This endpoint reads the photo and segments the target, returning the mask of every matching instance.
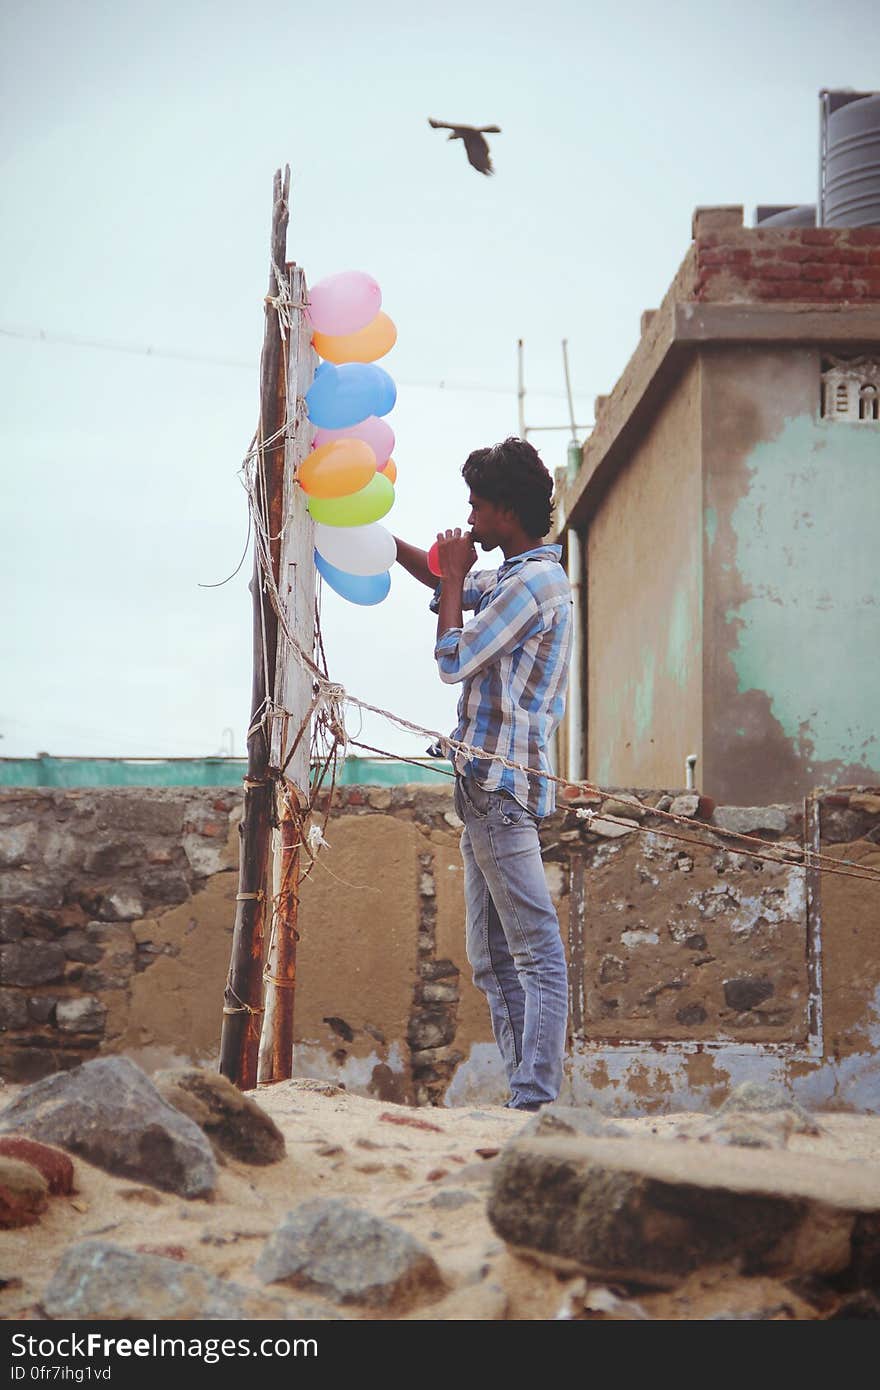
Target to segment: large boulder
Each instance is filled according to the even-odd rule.
[[[745,1273],[765,1272],[783,1277],[836,1275],[855,1268],[864,1247],[880,1230],[880,1171],[789,1151],[731,1148],[671,1140],[580,1137],[520,1140],[505,1147],[496,1164],[488,1205],[489,1220],[498,1234],[516,1251],[543,1258],[556,1266],[612,1280],[632,1280],[664,1287],[707,1264],[732,1263]]]
[[[58,1146],[115,1175],[135,1179],[189,1198],[210,1195],[217,1183],[217,1164],[208,1138],[192,1120],[167,1104],[145,1073],[126,1057],[113,1057],[85,1063],[73,1071],[54,1074],[25,1088],[0,1113],[0,1133],[17,1133]]]

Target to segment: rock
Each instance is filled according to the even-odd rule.
[[[792,1094],[779,1085],[748,1081],[737,1085],[717,1111],[717,1115],[726,1115],[736,1112],[752,1112],[767,1113],[779,1111],[790,1112],[795,1119],[795,1132],[812,1135],[820,1135],[823,1131],[813,1117],[796,1099]]]
[[[0,1228],[17,1228],[34,1224],[48,1204],[49,1187],[45,1178],[31,1163],[6,1155],[0,1155]]]
[[[28,1015],[34,1021],[42,1023],[48,1022],[52,1018],[58,1001],[55,995],[35,995],[28,997],[27,1003]]]
[[[494,1283],[482,1283],[457,1289],[441,1300],[404,1315],[404,1320],[452,1320],[456,1321],[497,1320],[506,1320],[508,1309],[508,1295],[502,1287]]]
[[[451,811],[443,812],[443,819],[453,830],[461,830],[464,823],[455,812]]]
[[[6,944],[0,947],[0,976],[7,985],[31,986],[57,981],[63,978],[66,959],[63,947],[57,943],[31,940]]]
[[[465,1205],[479,1200],[476,1194],[459,1188],[444,1188],[431,1196],[426,1204],[432,1208],[447,1210],[456,1210]]]
[[[699,1025],[705,1022],[708,1015],[704,1007],[697,1002],[693,1002],[677,1010],[675,1016],[677,1021],[685,1027],[691,1027]]]
[[[168,1105],[143,1071],[127,1058],[120,1056],[89,1061],[72,1071],[54,1074],[25,1088],[0,1113],[0,1133],[19,1133],[63,1148],[115,1175],[141,1180],[163,1190],[176,1192],[187,1197],[206,1196],[216,1187],[217,1163],[207,1138],[193,1121]]]
[[[423,984],[421,990],[422,999],[426,1002],[452,1003],[458,1001],[460,994],[458,983],[448,983],[438,982]]]
[[[67,1032],[103,1032],[107,1013],[106,1005],[92,995],[87,995],[82,997],[59,1000],[56,1009],[56,1022],[60,1030]]]
[[[763,979],[756,980],[748,977],[722,981],[725,1000],[728,1006],[737,1012],[746,1012],[755,1008],[775,993],[775,987],[771,980]]]
[[[850,807],[854,810],[876,815],[880,814],[880,795],[869,793],[855,793],[850,796],[849,803]]]
[[[253,1165],[269,1165],[285,1157],[285,1142],[282,1132],[271,1118],[253,1099],[245,1095],[224,1076],[204,1069],[194,1068],[176,1068],[157,1072],[152,1081],[167,1103],[188,1116],[203,1130],[217,1151]]]
[[[339,1199],[311,1199],[290,1212],[266,1244],[254,1269],[264,1283],[284,1282],[294,1286],[308,1288],[343,1303],[355,1303],[378,1307],[410,1304],[420,1296],[440,1292],[445,1288],[438,1267],[429,1252],[402,1228],[371,1215]]]
[[[618,838],[631,833],[639,829],[638,822],[631,819],[610,821],[599,816],[595,816],[588,821],[586,826],[588,830],[605,838]]]
[[[16,1029],[26,1027],[28,1020],[27,997],[18,990],[2,988],[0,992],[0,1030]]]
[[[632,820],[640,821],[647,815],[648,809],[639,802],[636,798],[626,799],[610,797],[604,800],[601,806],[601,812],[603,816],[623,817]]]
[[[785,808],[778,806],[760,807],[721,806],[715,809],[712,816],[712,824],[722,829],[741,834],[751,834],[757,831],[767,831],[782,834],[787,829],[788,817]]]
[[[102,898],[99,915],[103,921],[124,921],[140,919],[144,916],[144,901],[136,889],[113,891]]]
[[[192,1262],[129,1250],[102,1240],[86,1240],[67,1248],[42,1298],[42,1308],[48,1318],[72,1320],[205,1320],[336,1319],[340,1315],[313,1302],[291,1304],[211,1275]]]
[[[783,1110],[767,1114],[759,1114],[735,1111],[713,1118],[699,1136],[701,1142],[706,1142],[750,1148],[784,1149],[787,1145],[788,1140],[795,1127],[795,1121],[791,1112]]]
[[[699,808],[700,798],[699,793],[685,793],[672,799],[669,809],[670,814],[687,818],[692,818],[696,816]]]
[[[72,1161],[67,1154],[58,1149],[20,1135],[0,1136],[0,1156],[10,1157],[31,1165],[42,1175],[47,1184],[49,1195],[67,1195],[73,1192],[73,1181],[74,1171]]]
[[[842,1274],[853,1264],[857,1223],[880,1221],[880,1173],[875,1169],[791,1152],[716,1148],[709,1164],[703,1146],[659,1139],[581,1138],[523,1139],[507,1146],[496,1164],[488,1204],[489,1222],[516,1252],[542,1257],[554,1266],[606,1279],[668,1286],[700,1267],[735,1262],[750,1274],[766,1272],[782,1278]]]
[[[572,1107],[554,1103],[543,1107],[526,1122],[517,1134],[517,1140],[529,1137],[544,1137],[577,1135],[614,1137],[624,1135],[624,1131],[592,1107]]]

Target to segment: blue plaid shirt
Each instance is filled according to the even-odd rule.
[[[572,642],[571,593],[558,545],[543,545],[505,561],[497,571],[472,571],[464,581],[462,607],[476,612],[463,628],[448,629],[438,640],[434,651],[443,683],[463,683],[454,738],[502,756],[536,771],[552,772],[547,748],[564,711]],[[474,777],[485,790],[505,789],[538,818],[555,810],[555,783],[508,768],[493,760],[457,754],[452,760],[457,771]],[[439,611],[439,587],[430,605],[432,612]]]

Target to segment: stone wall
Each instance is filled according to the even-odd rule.
[[[563,1099],[592,1101],[612,1113],[706,1107],[743,1078],[783,1079],[814,1105],[880,1112],[880,883],[805,868],[804,846],[845,862],[880,869],[880,794],[875,787],[829,791],[798,805],[718,808],[697,793],[638,791],[572,799],[542,826],[546,874],[558,910],[570,971],[570,1044]],[[121,789],[102,791],[23,790],[0,793],[0,1070],[10,1080],[28,1080],[102,1053],[123,1051],[149,1068],[177,1058],[216,1063],[237,885],[238,791]],[[329,1078],[367,1095],[421,1104],[500,1102],[507,1094],[482,995],[472,986],[464,946],[459,824],[445,787],[338,788],[322,851],[301,889],[295,1024],[296,1073]],[[733,843],[723,831],[747,832],[757,843]]]

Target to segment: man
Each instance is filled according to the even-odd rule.
[[[494,1034],[510,1084],[509,1108],[533,1111],[558,1098],[567,1025],[567,974],[558,921],[546,884],[540,851],[537,822],[555,809],[555,784],[539,774],[551,772],[548,744],[564,710],[571,646],[571,596],[558,545],[542,544],[552,519],[552,479],[532,445],[513,437],[501,444],[471,453],[461,471],[470,489],[469,533],[449,529],[437,535],[441,584],[430,606],[438,615],[435,655],[442,681],[463,684],[454,739],[529,769],[512,769],[491,756],[454,755],[456,810],[464,825],[460,847],[464,864],[468,956],[475,984],[487,995]],[[397,540],[397,560],[420,581],[434,586],[425,552]],[[478,545],[487,552],[500,547],[505,560],[497,571],[472,571]],[[475,611],[466,624],[463,611]]]

